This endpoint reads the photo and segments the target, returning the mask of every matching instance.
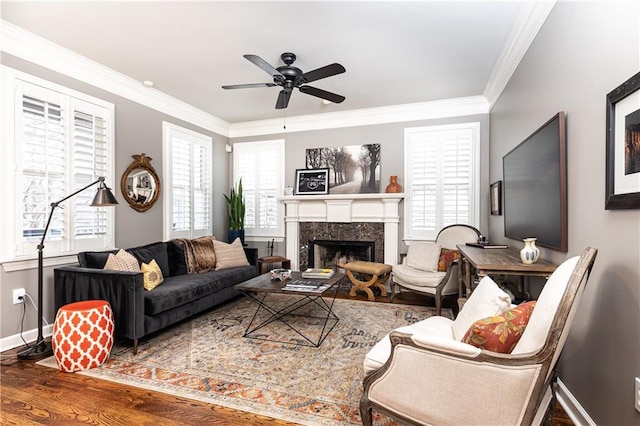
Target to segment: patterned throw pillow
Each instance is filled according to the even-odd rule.
[[[459,254],[458,250],[454,250],[445,248],[442,248],[440,254],[438,265],[438,271],[442,272],[446,272],[449,264],[459,258]]]
[[[137,260],[134,256],[123,249],[120,249],[117,254],[109,254],[107,260],[103,269],[123,271],[134,272],[140,272],[140,267]]]
[[[217,240],[213,240],[213,244],[215,253],[216,262],[215,271],[230,268],[249,265],[249,264],[240,239],[236,238],[231,244],[228,244]]]
[[[500,353],[511,353],[522,335],[528,323],[537,301],[530,301],[521,304],[511,309],[500,315],[487,318],[476,321],[469,329],[461,341],[467,343],[476,347],[487,350]]]
[[[155,288],[161,284],[164,280],[161,269],[157,263],[155,259],[152,259],[149,264],[143,263],[141,267],[141,271],[144,275],[144,288],[149,291],[153,290]]]

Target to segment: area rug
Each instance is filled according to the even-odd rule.
[[[158,333],[140,344],[138,354],[133,356],[131,347],[116,342],[109,361],[101,367],[80,373],[94,377],[198,400],[307,425],[361,424],[358,407],[362,390],[363,358],[372,346],[394,328],[416,322],[434,314],[436,309],[427,307],[337,299],[333,307],[339,321],[319,348],[303,346],[304,340],[278,320],[259,330],[258,336],[268,340],[259,340],[242,337],[247,325],[255,313],[257,305],[247,298],[243,297]],[[294,317],[296,327],[305,333],[320,332],[322,325],[319,319]],[[269,295],[270,304],[277,305],[289,302],[287,295]],[[308,304],[306,313],[313,315],[322,313],[315,304]],[[376,416],[376,424],[393,424],[389,419]],[[53,357],[42,364],[55,367]],[[452,312],[443,308],[443,314],[451,318]],[[281,343],[270,340],[287,341]]]

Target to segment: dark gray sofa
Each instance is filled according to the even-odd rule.
[[[239,295],[234,286],[257,275],[257,266],[258,254],[255,248],[244,247],[250,266],[245,266],[188,275],[183,245],[172,241],[148,244],[144,246],[127,249],[140,262],[148,263],[154,258],[158,264],[164,277],[163,283],[151,291],[144,290],[142,273],[125,272],[103,269],[109,254],[118,251],[82,252],[78,254],[79,264],[54,269],[55,289],[55,304],[56,312],[63,305],[78,301],[95,299],[108,301],[112,307],[115,323],[115,336],[133,340],[134,353],[137,353],[138,339],[231,299]]]

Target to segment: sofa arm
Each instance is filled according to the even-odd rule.
[[[246,257],[250,264],[256,267],[256,272],[257,270],[259,274],[258,267],[258,250],[257,248],[247,247],[243,247],[245,252]]]
[[[54,278],[55,306],[56,312],[62,306],[66,304],[84,300],[105,300],[110,303],[114,317],[116,336],[128,338],[134,340],[144,336],[144,297],[143,274],[141,273],[85,268],[78,266],[65,266],[54,269]]]

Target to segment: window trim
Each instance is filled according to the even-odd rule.
[[[480,137],[481,125],[479,121],[466,122],[442,125],[436,125],[404,128],[404,166],[405,188],[404,213],[403,240],[409,243],[412,241],[424,241],[426,237],[420,236],[416,236],[410,225],[411,199],[411,185],[412,179],[409,175],[409,167],[411,159],[409,153],[409,143],[411,135],[416,133],[428,131],[444,131],[469,129],[472,131],[471,152],[471,167],[470,196],[471,202],[470,221],[469,225],[479,228],[480,219],[480,210],[481,206],[480,199]],[[432,234],[427,235],[426,240],[430,241],[434,241],[440,229],[435,229]]]
[[[0,115],[0,125],[3,129],[1,136],[3,141],[0,148],[2,170],[0,174],[2,181],[0,188],[3,194],[11,200],[12,208],[0,210],[0,261],[5,271],[13,271],[30,269],[36,266],[37,251],[16,255],[17,240],[15,229],[17,219],[21,213],[21,207],[13,201],[17,199],[17,165],[14,160],[18,151],[17,142],[21,140],[16,134],[18,130],[17,121],[20,117],[18,111],[22,111],[22,100],[17,98],[19,86],[23,83],[41,87],[46,90],[61,93],[68,101],[68,105],[74,104],[74,100],[88,103],[107,110],[107,146],[106,161],[107,169],[105,182],[109,187],[113,187],[115,168],[115,107],[112,103],[81,92],[0,64],[0,78],[3,92],[2,101],[2,111]],[[75,260],[77,252],[83,249],[71,241],[67,249],[54,251],[51,245],[43,251],[45,267],[71,263]],[[100,249],[111,249],[115,247],[115,212],[111,209],[106,209],[107,217],[105,243]],[[69,111],[69,116],[73,118],[73,111]]]

